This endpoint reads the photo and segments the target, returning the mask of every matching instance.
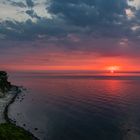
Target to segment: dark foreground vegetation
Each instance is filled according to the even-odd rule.
[[[1,124],[0,127],[0,140],[34,140],[34,139],[28,132],[21,128],[17,127],[14,125],[10,123],[3,123],[5,124]]]

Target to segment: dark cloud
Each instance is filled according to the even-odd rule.
[[[11,5],[20,7],[24,8],[22,7],[26,7],[26,5],[22,2],[15,2],[11,0],[7,0],[11,3]]]
[[[28,14],[31,18],[35,18],[40,19],[40,18],[35,12],[32,8],[31,10],[26,10],[26,14]]]
[[[109,1],[101,0],[76,0],[78,1],[72,0],[50,0],[50,4],[47,8],[54,18],[58,18],[66,22],[64,23],[68,25],[71,27],[76,27],[81,29],[81,33],[93,35],[93,37],[111,37],[116,38],[114,37],[120,38],[124,37],[133,38],[137,38],[137,37],[139,33],[133,32],[132,29],[133,26],[140,23],[139,22],[138,18],[140,12],[137,11],[135,7],[128,5],[128,1],[126,0],[107,0]],[[127,9],[130,9],[135,16],[133,19],[129,19],[129,18],[126,12]],[[84,28],[84,32],[82,32],[82,28]]]
[[[33,1],[31,0],[26,0],[26,3],[28,7],[32,8],[34,5]]]
[[[128,7],[127,2],[126,0],[107,0],[109,1],[101,0],[66,0],[52,0],[49,8],[48,8],[51,13],[65,19],[67,21],[79,26],[94,26],[98,24],[102,25],[105,24],[109,25],[110,24],[114,24],[121,21],[119,20],[122,20],[121,17],[125,17],[125,8],[127,8]]]
[[[140,14],[134,7],[128,5],[127,0],[107,0],[109,1],[101,0],[51,0],[49,4],[47,2],[47,11],[51,14],[52,18],[50,19],[39,17],[37,13],[35,12],[33,7],[35,3],[31,0],[26,0],[29,9],[25,11],[32,19],[36,18],[36,22],[31,21],[33,20],[28,20],[24,22],[8,21],[1,23],[0,28],[0,32],[10,39],[17,39],[24,40],[35,39],[39,37],[45,37],[49,38],[54,37],[62,37],[67,39],[67,36],[70,34],[82,35],[88,38],[90,35],[94,38],[100,38],[104,37],[115,38],[124,38],[122,37],[131,38],[138,38],[139,32],[132,31],[132,27],[140,23],[137,18]],[[136,13],[136,17],[132,20],[128,20],[126,12],[128,8],[132,10]]]
[[[56,37],[62,36],[66,36],[67,32],[68,32],[68,28],[63,22],[56,20],[48,20],[41,18],[43,19],[38,20],[35,22],[31,21],[33,20],[28,20],[25,22],[6,21],[0,24],[0,33],[6,36],[5,40],[6,39],[17,40],[31,40],[36,39],[41,36],[47,36],[49,39],[52,36],[58,36]]]

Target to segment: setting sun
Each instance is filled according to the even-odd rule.
[[[108,69],[107,70],[111,72],[112,73],[116,72],[116,71],[120,70],[120,66],[110,66],[106,68]]]

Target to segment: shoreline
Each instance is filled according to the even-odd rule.
[[[14,103],[16,98],[20,92],[22,92],[20,88],[16,86],[12,85],[12,87],[10,91],[8,92],[7,92],[5,96],[0,98],[0,106],[1,104],[0,108],[0,112],[1,116],[0,121],[0,125],[6,124],[13,125],[18,129],[23,131],[32,138],[30,139],[32,140],[40,140],[31,133],[27,130],[26,130],[23,128],[19,126],[17,126],[13,120],[9,118],[8,114],[10,105]]]
[[[9,102],[6,106],[3,113],[4,113],[4,118],[7,123],[11,123],[14,124],[14,121],[13,120],[9,118],[8,113],[10,105],[15,102],[15,100],[18,95],[21,91],[17,86],[13,86],[16,88],[15,93],[11,93],[14,94],[10,101]]]

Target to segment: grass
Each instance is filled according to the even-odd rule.
[[[32,140],[33,139],[31,135],[23,129],[15,126],[15,125],[8,123],[3,123],[5,124],[0,124],[0,140]]]

